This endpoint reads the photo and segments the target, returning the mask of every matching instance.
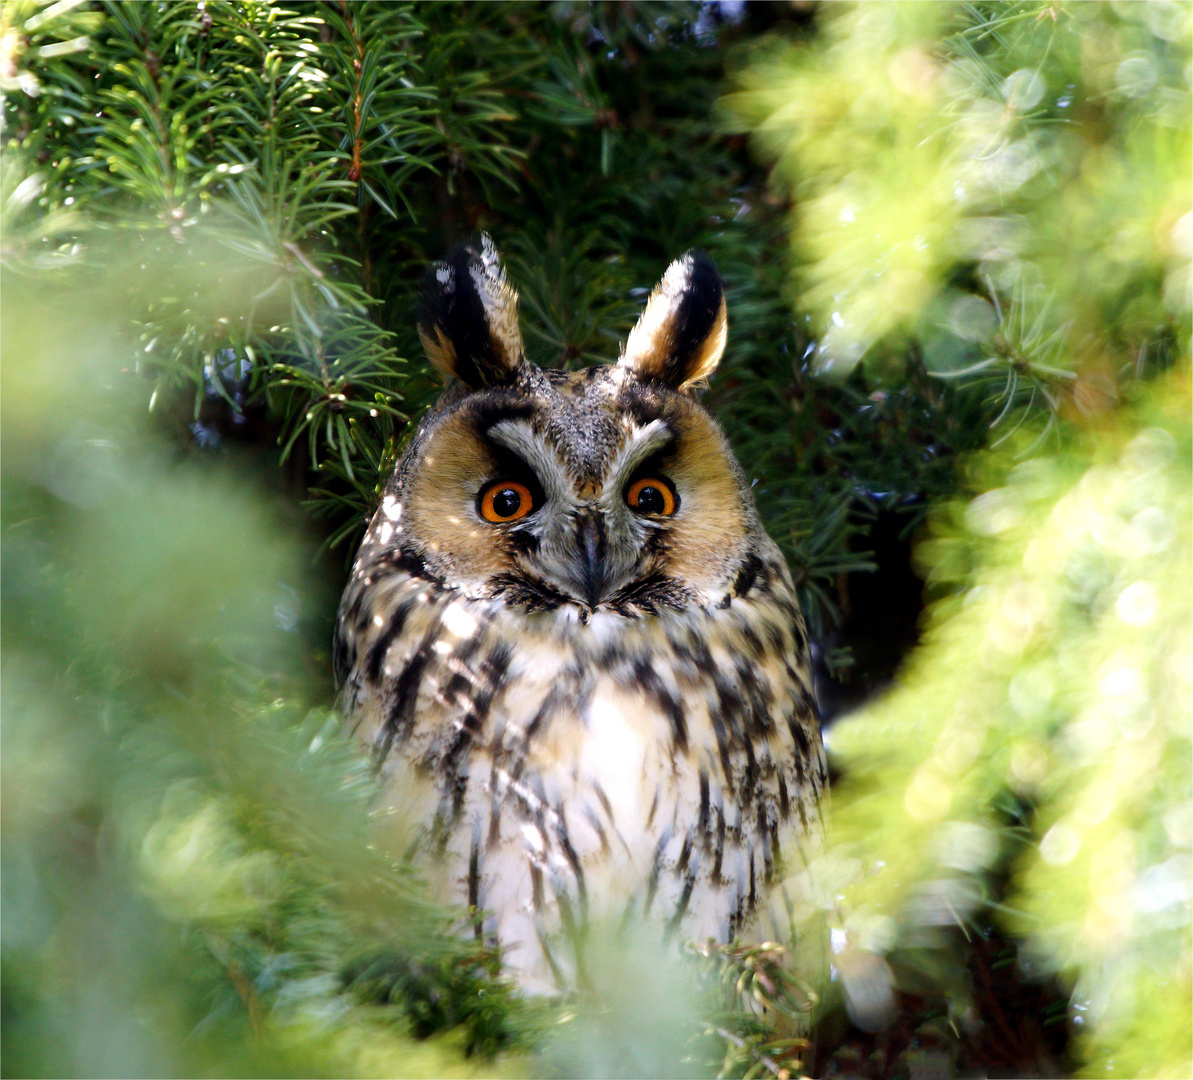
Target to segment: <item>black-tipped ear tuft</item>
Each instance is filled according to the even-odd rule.
[[[442,262],[434,264],[424,276],[417,330],[430,361],[445,378],[455,377],[474,389],[508,382],[526,361],[518,322],[517,293],[509,284],[493,242],[486,232],[455,247]]]
[[[673,262],[649,298],[646,308],[628,337],[620,364],[629,368],[641,379],[659,382],[676,389],[685,389],[706,378],[716,369],[724,350],[727,334],[727,315],[723,286],[714,262],[704,251],[691,250]]]

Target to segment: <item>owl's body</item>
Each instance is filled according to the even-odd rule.
[[[673,266],[632,335],[621,363],[570,374],[538,370],[523,359],[513,297],[487,238],[436,269],[422,335],[436,366],[460,379],[423,421],[387,489],[358,555],[340,612],[335,648],[344,708],[359,739],[374,753],[394,805],[421,825],[417,850],[443,897],[485,912],[484,934],[500,942],[506,964],[528,989],[564,988],[576,975],[578,928],[591,918],[641,914],[683,939],[786,939],[789,932],[777,880],[799,862],[802,842],[817,835],[824,768],[801,619],[783,557],[759,525],[751,494],[718,428],[686,387],[715,368],[724,340],[724,305],[719,281],[706,257],[689,255]]]

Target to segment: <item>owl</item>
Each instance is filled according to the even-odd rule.
[[[339,609],[333,652],[346,722],[375,761],[387,800],[418,826],[413,850],[443,900],[467,905],[511,972],[528,991],[554,992],[574,984],[584,926],[590,919],[644,918],[668,939],[786,941],[790,923],[778,887],[819,834],[825,763],[812,692],[807,638],[788,568],[759,521],[750,486],[696,392],[719,364],[728,333],[724,290],[712,259],[692,250],[670,265],[614,363],[570,372],[537,368],[525,358],[514,292],[488,235],[456,249],[427,275],[419,332],[428,356],[449,385],[415,432],[366,531]]]

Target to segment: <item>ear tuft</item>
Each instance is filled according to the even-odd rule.
[[[418,332],[431,364],[447,379],[454,376],[472,388],[508,383],[526,361],[518,322],[517,293],[509,284],[493,242],[486,232],[455,247],[444,260],[431,266],[423,280]]]
[[[646,308],[631,332],[619,363],[635,372],[640,379],[660,382],[675,389],[683,390],[710,376],[717,366],[725,347],[727,334],[727,314],[723,286],[714,262],[704,251],[691,250],[673,262],[649,298]]]

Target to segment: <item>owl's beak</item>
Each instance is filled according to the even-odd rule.
[[[580,566],[580,579],[588,605],[594,609],[603,597],[604,589],[608,583],[606,562],[607,542],[605,523],[602,514],[589,512],[578,515],[576,540]]]

